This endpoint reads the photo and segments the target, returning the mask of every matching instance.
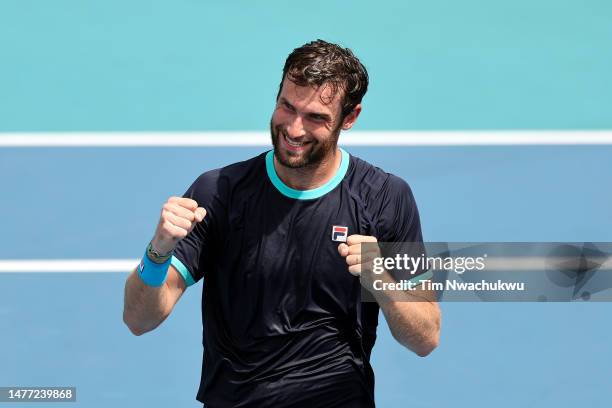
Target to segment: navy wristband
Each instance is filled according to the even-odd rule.
[[[156,287],[160,287],[165,282],[167,275],[168,270],[171,263],[171,256],[168,260],[161,264],[156,263],[150,260],[147,255],[147,251],[145,249],[145,253],[138,267],[138,273],[142,281],[149,286]]]

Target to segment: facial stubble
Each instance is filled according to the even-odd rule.
[[[291,156],[295,158],[290,151],[285,150],[281,151],[280,143],[280,138],[285,136],[280,126],[274,127],[271,119],[270,126],[270,130],[272,142],[274,149],[274,154],[278,162],[282,165],[289,168],[295,169],[311,167],[315,166],[321,163],[325,158],[329,156],[333,157],[336,149],[341,129],[341,124],[334,129],[328,140],[321,142],[313,139],[310,143],[310,148],[303,157],[298,160],[291,160]]]

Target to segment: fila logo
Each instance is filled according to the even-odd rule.
[[[347,238],[348,231],[348,227],[342,226],[332,226],[332,241],[341,242],[346,242]]]

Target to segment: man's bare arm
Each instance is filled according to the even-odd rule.
[[[170,265],[167,273],[165,282],[158,287],[146,284],[136,270],[132,271],[126,282],[124,294],[124,305],[123,320],[133,334],[140,335],[152,330],[161,324],[171,312],[186,288],[186,284],[176,269]],[[170,254],[181,239],[185,238],[199,222],[203,220],[206,214],[206,210],[198,206],[197,202],[189,198],[175,197],[170,197],[163,206],[155,234],[151,244],[152,248],[159,254]],[[161,274],[159,282],[163,276]]]
[[[373,293],[382,310],[394,338],[400,343],[422,357],[427,356],[438,346],[441,326],[441,315],[439,307],[435,299],[435,292],[427,291],[417,286],[412,292],[402,292],[400,299],[396,294],[389,296],[383,291]]]
[[[338,248],[340,255],[346,258],[349,273],[360,277],[361,283],[372,294],[383,311],[391,332],[397,341],[420,356],[424,357],[431,353],[437,346],[439,342],[441,320],[440,311],[433,291],[422,290],[422,286],[417,286],[418,290],[391,293],[385,290],[373,290],[372,260],[381,255],[378,246],[369,246],[371,252],[362,253],[362,243],[370,242],[374,244],[378,240],[373,236],[352,235],[347,238],[346,244],[340,244]],[[394,279],[386,271],[375,277],[385,283],[395,283]],[[362,270],[371,272],[362,274]]]
[[[136,270],[131,272],[125,284],[123,320],[133,334],[139,336],[158,327],[168,316],[186,289],[185,282],[173,266],[170,266],[166,282],[161,287],[151,287],[144,283],[140,278]]]

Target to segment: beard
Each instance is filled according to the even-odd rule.
[[[322,142],[315,140],[310,141],[309,148],[302,152],[295,152],[282,148],[280,138],[284,138],[285,134],[281,126],[274,126],[271,120],[270,125],[270,130],[272,142],[274,149],[274,154],[278,162],[285,167],[296,169],[301,168],[305,168],[317,165],[322,162],[325,158],[334,156],[336,149],[339,136],[341,129],[341,123],[337,128],[333,129],[332,133],[328,139]]]

